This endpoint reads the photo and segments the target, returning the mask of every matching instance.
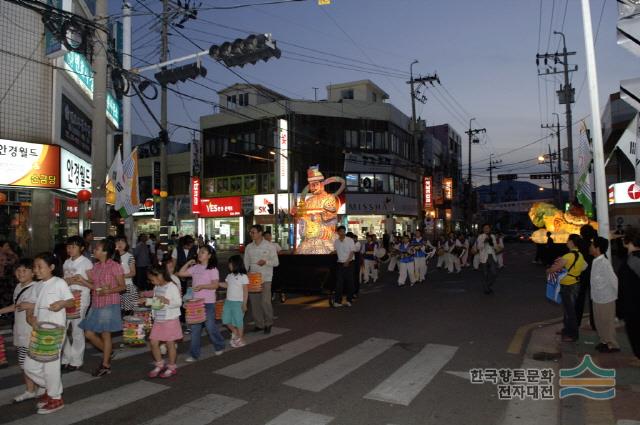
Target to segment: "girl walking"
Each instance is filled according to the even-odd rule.
[[[217,268],[217,259],[214,249],[207,245],[205,245],[198,249],[197,260],[190,260],[182,266],[177,276],[183,278],[192,277],[193,298],[200,298],[204,300],[205,306],[206,319],[204,324],[214,347],[216,355],[222,355],[225,345],[225,341],[215,323],[215,308],[216,294],[215,290],[219,287],[219,272]],[[188,362],[196,362],[200,356],[201,346],[201,332],[203,324],[199,323],[190,325],[192,338],[191,337],[190,356],[185,360]]]
[[[222,320],[223,324],[227,326],[231,332],[231,340],[230,345],[234,348],[242,347],[246,344],[243,338],[244,334],[244,314],[247,310],[248,290],[248,285],[249,281],[242,257],[237,254],[229,258],[228,268],[230,273],[227,276],[225,282],[220,282],[220,286],[227,289],[227,294],[223,309]]]
[[[147,374],[151,378],[169,378],[177,373],[176,365],[177,351],[176,341],[182,339],[183,335],[179,319],[181,314],[180,309],[182,302],[178,287],[172,282],[171,277],[165,267],[161,265],[156,265],[151,267],[148,273],[149,280],[154,287],[152,300],[147,299],[147,304],[151,304],[154,323],[149,337],[152,353],[155,363],[154,369]],[[161,341],[165,343],[168,354],[168,363],[166,366],[160,349]]]
[[[66,242],[66,250],[68,258],[63,265],[64,278],[73,294],[76,291],[80,291],[80,316],[75,319],[67,319],[67,327],[71,327],[71,338],[66,338],[63,349],[62,362],[63,371],[68,372],[74,371],[80,369],[83,364],[85,345],[85,340],[84,331],[78,326],[84,318],[89,307],[91,297],[89,288],[84,282],[88,277],[87,272],[93,268],[93,262],[82,254],[85,248],[84,240],[79,236],[71,236]]]
[[[133,281],[133,279],[136,275],[136,268],[134,256],[129,251],[129,246],[126,237],[120,236],[115,239],[115,246],[116,250],[115,261],[119,262],[122,267],[124,273],[125,287],[125,291],[121,296],[121,310],[127,315],[131,315],[135,306],[137,306],[139,298],[138,290]]]
[[[27,320],[32,327],[36,327],[40,323],[46,322],[61,327],[66,327],[66,313],[65,308],[74,306],[73,296],[66,282],[56,275],[60,272],[52,253],[44,253],[35,257],[34,264],[34,272],[41,282],[37,287],[37,295],[33,305],[33,310],[28,313]],[[61,361],[59,348],[57,360],[45,362],[34,360],[31,356],[27,356],[24,362],[24,370],[29,379],[38,386],[47,390],[39,399],[37,405],[37,414],[47,414],[55,412],[63,408],[64,404],[62,397],[63,388],[61,378]]]
[[[92,270],[88,272],[88,278],[85,282],[92,291],[92,305],[86,318],[80,323],[80,327],[85,330],[85,336],[91,343],[103,353],[102,360],[97,369],[93,372],[93,376],[100,377],[111,373],[111,362],[113,355],[111,332],[122,331],[122,324],[120,306],[120,292],[125,290],[124,272],[122,266],[112,259],[115,253],[115,245],[113,241],[106,239],[98,242],[94,251],[94,256],[98,261]]]
[[[37,291],[39,283],[34,282],[33,261],[27,258],[19,260],[14,274],[18,282],[13,295],[13,304],[0,310],[0,314],[14,313],[13,342],[17,349],[18,360],[20,368],[24,371],[24,364],[30,342],[32,327],[27,321],[27,307],[33,305],[37,297]],[[43,393],[37,394],[36,384],[23,372],[26,388],[25,392],[17,396],[12,400],[17,403],[35,398]]]

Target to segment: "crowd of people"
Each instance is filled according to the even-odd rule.
[[[37,399],[37,414],[50,414],[64,407],[61,374],[83,368],[86,340],[103,354],[92,375],[98,378],[110,374],[114,354],[112,334],[123,330],[123,319],[140,306],[151,306],[152,327],[148,336],[155,367],[147,373],[150,378],[169,378],[177,374],[177,344],[187,334],[191,334],[188,362],[196,362],[201,354],[201,330],[205,327],[217,356],[224,353],[226,342],[215,322],[215,306],[221,288],[225,290],[221,321],[229,330],[231,348],[244,347],[244,316],[250,301],[257,330],[270,334],[273,321],[270,288],[274,267],[278,266],[277,246],[263,238],[263,226],[254,225],[250,233],[253,242],[246,247],[244,256],[232,255],[228,261],[228,274],[221,280],[216,252],[210,244],[198,244],[192,236],[185,236],[177,240],[171,252],[159,249],[154,238],[141,234],[133,250],[129,249],[128,242],[124,236],[110,237],[95,242],[90,231],[68,238],[63,250],[58,246],[55,253],[43,253],[32,258],[15,258],[11,264],[17,282],[10,305],[0,309],[0,314],[14,313],[13,342],[17,349],[18,362],[23,371],[26,390],[14,398],[14,403]],[[32,340],[34,336],[46,330],[50,342],[60,338],[58,352],[45,358],[34,354]],[[184,303],[196,298],[204,303],[204,320],[186,324]],[[249,272],[260,274],[264,290],[249,295]]]

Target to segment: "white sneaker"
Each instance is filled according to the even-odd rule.
[[[352,305],[352,303],[350,302],[345,302],[347,303],[342,304],[347,307],[351,307]]]
[[[222,355],[224,352],[224,350],[217,350],[216,352],[215,350],[215,355],[218,356]]]
[[[14,396],[13,402],[15,403],[19,403],[28,400],[35,399],[37,396],[35,392],[33,392],[25,391],[25,392],[15,397]]]
[[[343,304],[341,303],[336,303],[334,302],[332,306],[334,308],[339,308],[343,307]]]
[[[190,356],[185,359],[185,361],[188,363],[192,363],[197,361],[199,360],[191,356]]]

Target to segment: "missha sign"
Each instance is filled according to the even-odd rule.
[[[347,194],[347,214],[383,215],[391,214],[413,216],[417,216],[417,200],[409,198],[387,194],[389,195]]]

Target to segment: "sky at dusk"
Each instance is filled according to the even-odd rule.
[[[377,0],[333,0],[331,6],[318,6],[317,0],[225,10],[210,8],[266,1],[262,0],[203,0],[197,19],[186,22],[184,30],[171,30],[170,57],[180,57],[222,42],[255,33],[271,33],[283,53],[280,59],[233,69],[251,82],[261,84],[292,98],[313,99],[316,86],[319,100],[326,97],[326,85],[369,78],[391,95],[389,101],[409,116],[411,111],[408,78],[410,64],[415,58],[414,74],[438,74],[443,85],[423,90],[428,102],[417,106],[418,115],[430,125],[449,123],[464,137],[470,118],[475,117],[474,127],[487,127],[487,136],[481,136],[482,144],[473,146],[473,181],[485,183],[489,153],[496,154],[504,163],[496,173],[546,171],[533,160],[517,165],[510,164],[531,159],[546,151],[548,142],[555,146],[555,139],[550,138],[521,149],[517,149],[549,134],[539,124],[555,122],[554,112],[559,112],[564,126],[564,106],[559,106],[555,94],[563,75],[538,78],[535,53],[555,52],[561,48],[560,37],[550,33],[554,30],[566,32],[568,50],[578,52],[569,61],[580,69],[571,75],[577,98],[574,108],[574,122],[590,113],[589,98],[585,82],[584,45],[580,0],[491,0],[477,1]],[[616,45],[617,4],[615,0],[591,0],[594,33],[598,29],[597,54],[601,110],[609,94],[618,91],[620,79],[637,77],[640,71],[639,60]],[[134,65],[159,61],[160,36],[157,18],[134,0]],[[207,88],[188,82],[179,84],[176,90],[217,103],[216,91],[243,80],[207,57],[202,63],[208,70],[207,79],[199,79]],[[169,122],[198,128],[198,117],[212,112],[214,106],[171,94],[169,104]],[[134,113],[134,132],[145,135],[157,134],[157,127],[138,102],[134,102],[142,120]],[[172,139],[183,143],[192,140],[189,130],[172,129]],[[145,0],[144,4],[157,13],[162,9],[160,0]],[[111,0],[110,12],[118,15],[121,3]],[[464,175],[467,168],[467,142],[463,146]],[[150,101],[151,108],[159,113],[159,103]],[[578,134],[574,129],[574,145],[577,146]]]

